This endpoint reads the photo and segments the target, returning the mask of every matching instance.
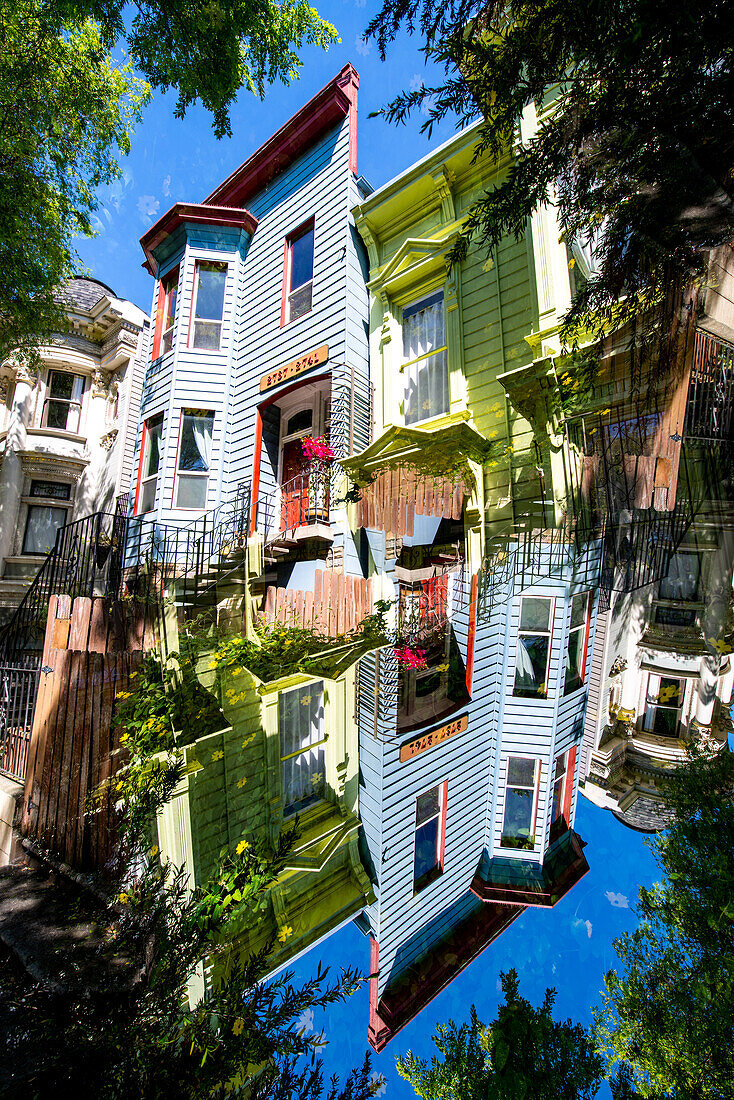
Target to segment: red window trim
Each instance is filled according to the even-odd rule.
[[[439,786],[439,815],[437,845],[437,860],[434,870],[417,890],[415,884],[415,846],[416,826],[413,827],[413,851],[412,874],[413,893],[414,897],[428,887],[438,878],[442,875],[444,870],[448,780],[443,780],[428,787],[418,793],[415,797],[415,803],[421,794],[426,793]]]
[[[142,480],[142,468],[145,456],[147,440],[149,432],[149,424],[154,420],[163,420],[163,413],[157,413],[150,416],[142,422],[141,441],[140,446],[133,513],[133,515],[140,515],[139,508]]]
[[[290,322],[287,318],[287,304],[290,291],[291,250],[293,242],[306,233],[309,229],[314,229],[314,250],[315,248],[315,218],[313,214],[297,227],[286,235],[284,245],[283,277],[282,286],[280,327],[284,327]]]
[[[214,420],[216,419],[216,410],[212,409],[196,408],[190,405],[186,405],[181,407],[179,411],[179,425],[175,461],[173,469],[173,482],[171,502],[171,509],[179,511],[194,512],[198,513],[206,511],[206,509],[188,508],[177,506],[175,502],[177,489],[178,477],[178,462],[183,424],[183,418],[186,413],[194,413],[199,412],[211,414]]]
[[[194,262],[194,268],[191,292],[186,345],[187,349],[198,351],[211,349],[194,349],[192,343],[192,339],[193,327],[195,316],[197,285],[197,275],[199,264],[204,263],[219,264],[225,271],[225,295],[226,293],[226,280],[229,274],[229,270],[230,264],[225,260],[213,260],[202,257],[197,257]],[[220,332],[220,352],[222,342],[221,335],[224,325],[224,304],[223,302],[222,318]]]
[[[564,782],[563,815],[569,828],[571,827],[571,805],[573,792],[577,751],[576,746],[572,746],[568,752],[566,771]]]
[[[160,346],[163,333],[163,323],[168,292],[164,287],[165,282],[170,280],[175,275],[180,282],[180,265],[176,265],[160,277],[158,284],[158,292],[156,308],[154,337],[153,341],[151,358],[153,362],[160,357]]]

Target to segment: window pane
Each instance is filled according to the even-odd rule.
[[[532,825],[532,815],[534,799],[534,791],[508,787],[506,791],[502,843],[508,846],[519,846],[530,838]]]
[[[194,326],[194,334],[193,345],[195,348],[207,350],[219,350],[221,339],[221,322],[209,321],[195,321]]]
[[[206,503],[208,480],[208,476],[179,474],[177,478],[177,489],[176,506],[180,508],[204,510]]]
[[[23,547],[23,553],[32,554],[48,554],[55,544],[57,530],[65,524],[68,516],[67,509],[61,508],[35,506],[29,506],[26,530]]]
[[[668,565],[667,574],[660,582],[659,593],[659,598],[672,600],[695,601],[698,597],[698,590],[700,574],[700,556],[694,552],[677,551],[671,558]]]
[[[518,643],[514,690],[515,694],[533,696],[545,696],[547,692],[546,675],[549,645],[549,635],[523,635],[518,638]]]
[[[414,885],[419,886],[424,878],[438,866],[438,850],[439,818],[435,817],[423,825],[417,827],[415,837],[414,876]]]
[[[221,265],[216,264],[198,263],[197,268],[197,285],[195,318],[222,321],[224,296],[227,269]]]
[[[552,822],[556,821],[562,814],[563,808],[562,804],[563,786],[563,779],[562,777],[554,782],[553,793]]]
[[[146,460],[144,467],[143,476],[148,477],[156,474],[159,468],[160,456],[160,448],[162,429],[162,420],[147,425],[146,443],[147,451]]]
[[[289,320],[294,320],[304,315],[310,311],[312,303],[312,282],[308,283],[292,292],[289,297]]]
[[[432,417],[446,414],[449,410],[449,393],[446,351],[444,350],[410,365],[405,370],[405,379],[404,408],[406,424],[416,423]]]
[[[439,788],[435,787],[429,791],[422,794],[416,799],[416,825],[420,826],[431,817],[437,815],[439,811]]]
[[[571,615],[570,624],[571,628],[583,625],[586,619],[587,606],[588,602],[588,593],[583,593],[574,596],[572,600]]]
[[[645,711],[644,730],[663,736],[676,737],[679,719],[679,713],[677,709],[648,705]]]
[[[521,607],[520,630],[534,630],[545,631],[549,630],[551,601],[545,597],[527,597],[522,599]]]
[[[157,482],[154,477],[142,482],[139,507],[140,513],[152,510],[155,504],[155,499]]]
[[[69,484],[32,480],[30,490],[30,496],[39,497],[53,498],[61,500],[69,500],[71,487]]]
[[[200,415],[185,413],[183,419],[178,466],[178,470],[205,472],[209,470],[211,458],[211,448],[214,414],[210,413]]]
[[[71,374],[52,371],[49,376],[49,396],[63,398],[68,400],[72,399],[74,387],[74,376]]]
[[[403,311],[403,356],[405,362],[432,351],[445,346],[444,323],[443,293],[439,292],[423,302],[407,308]]]
[[[323,682],[316,682],[281,694],[279,698],[279,726],[282,768],[284,811],[286,815],[297,812],[309,804],[323,797],[325,790],[325,768]]]
[[[660,684],[657,695],[656,702],[669,706],[677,707],[682,706],[683,686],[680,680],[668,677],[660,677]]]
[[[583,658],[583,645],[585,631],[584,627],[571,631],[568,644],[565,678],[565,691],[571,690],[582,683],[582,672],[581,665]]]
[[[687,610],[677,607],[669,607],[657,606],[655,613],[655,622],[660,625],[681,626],[691,626],[695,625],[696,619],[696,614],[695,610]]]
[[[313,275],[314,229],[312,228],[291,242],[291,269],[290,290],[296,289],[312,279]]]
[[[508,763],[508,785],[533,788],[535,780],[535,771],[536,761],[533,759],[510,757]]]
[[[310,429],[312,425],[313,411],[310,407],[299,411],[289,418],[287,424],[286,435]]]
[[[163,324],[164,330],[171,328],[174,322],[176,311],[178,284],[178,276],[176,275],[175,279],[167,285],[165,293],[165,314]]]

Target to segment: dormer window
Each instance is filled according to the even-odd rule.
[[[50,371],[48,376],[47,393],[42,416],[42,427],[78,433],[80,425],[84,378],[71,373],[56,371]]]

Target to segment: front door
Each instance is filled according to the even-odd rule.
[[[282,489],[280,530],[292,530],[306,523],[309,504],[309,464],[304,457],[301,438],[288,440],[283,444],[281,485]]]

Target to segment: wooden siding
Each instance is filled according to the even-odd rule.
[[[312,629],[322,636],[334,637],[354,630],[362,620],[372,613],[372,581],[363,578],[316,569],[314,591],[299,591],[291,588],[268,586],[264,614],[266,622]]]

